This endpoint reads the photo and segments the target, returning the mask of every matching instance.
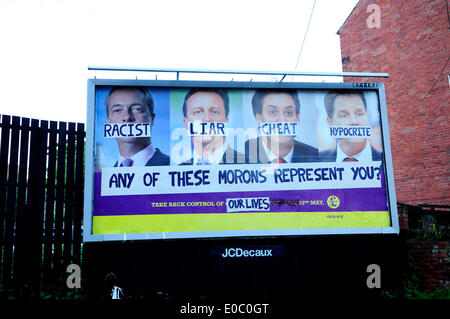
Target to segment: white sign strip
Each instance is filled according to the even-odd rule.
[[[256,191],[272,191],[295,190],[325,189],[366,188],[380,187],[381,162],[370,162],[364,163],[353,162],[349,163],[313,163],[291,164],[263,164],[259,165],[249,164],[221,165],[201,166],[184,166],[172,167],[168,166],[150,167],[118,167],[106,168],[102,169],[101,190],[101,196],[132,195],[223,192]]]
[[[227,130],[227,123],[225,122],[188,122],[188,136],[226,136]]]
[[[254,211],[270,211],[270,197],[257,197],[255,198],[227,198],[226,202],[227,212],[233,212]]]
[[[296,136],[298,131],[298,122],[263,122],[260,126],[260,132],[261,136]]]
[[[372,136],[371,127],[367,126],[331,126],[329,132],[330,136],[334,138],[369,138]]]
[[[116,138],[137,137],[151,137],[151,123],[106,123],[104,126],[104,138]]]

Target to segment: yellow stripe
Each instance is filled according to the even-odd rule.
[[[93,234],[157,233],[166,232],[222,231],[239,230],[261,230],[268,229],[272,230],[281,229],[342,228],[390,227],[389,211],[371,211],[367,212],[322,212],[282,213],[239,213],[217,214],[177,214],[159,215],[93,216]]]

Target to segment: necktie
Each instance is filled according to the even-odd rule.
[[[120,165],[120,167],[129,167],[133,166],[134,161],[130,159],[124,159]]]
[[[210,163],[208,159],[203,158],[199,158],[197,161],[197,165],[210,165]]]
[[[342,161],[347,162],[358,162],[358,160],[352,157],[347,157]]]
[[[277,158],[272,161],[275,163],[286,163],[286,161],[282,158]]]

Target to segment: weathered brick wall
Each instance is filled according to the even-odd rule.
[[[423,284],[425,289],[433,290],[439,287],[443,287],[450,286],[450,261],[449,263],[450,258],[449,241],[422,241],[408,240],[408,251],[412,258],[414,263],[419,269],[423,275]]]
[[[420,203],[450,205],[450,174],[449,170],[450,138],[450,92],[448,76],[450,72],[450,23],[447,13],[447,0],[361,0],[340,30],[341,48],[344,72],[385,72],[391,74],[389,79],[345,78],[350,82],[385,82],[397,198],[399,202],[415,205]],[[369,28],[366,20],[372,13],[367,11],[369,4],[378,4],[381,13],[380,28]]]
[[[407,231],[409,230],[409,226],[408,224],[409,220],[408,215],[408,206],[400,204],[397,205],[397,210],[398,214],[400,231]]]

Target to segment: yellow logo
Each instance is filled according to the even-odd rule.
[[[334,195],[332,195],[328,197],[327,202],[328,206],[333,209],[335,209],[340,206],[340,201],[338,197]]]

